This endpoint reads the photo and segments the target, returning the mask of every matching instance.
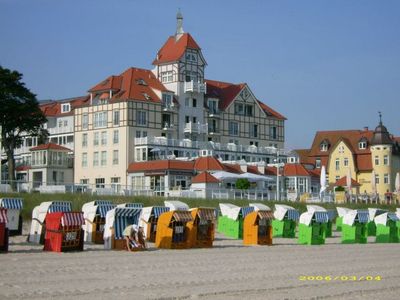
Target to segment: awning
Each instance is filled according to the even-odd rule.
[[[290,209],[292,210],[288,210],[287,213],[287,219],[291,220],[298,221],[299,217],[299,212],[296,210]]]
[[[214,220],[215,218],[215,209],[211,208],[199,208],[198,213],[199,218],[202,220]]]
[[[58,212],[70,212],[72,209],[72,203],[69,201],[55,201],[49,206],[48,211],[49,213]]]
[[[84,217],[82,212],[68,212],[64,213],[61,219],[61,225],[64,226],[68,227],[73,226],[80,226],[84,224],[85,222]]]
[[[97,209],[97,213],[99,214],[101,218],[105,218],[108,211],[113,209],[117,206],[114,204],[110,204],[112,203],[108,204],[98,205]]]
[[[358,211],[357,214],[357,216],[355,220],[359,222],[360,223],[368,223],[369,221],[369,212],[367,211]]]
[[[19,198],[1,198],[0,201],[0,207],[2,207],[8,209],[18,210],[22,210],[23,206],[23,199]]]
[[[116,207],[115,210],[115,217],[118,218],[116,217],[125,218],[123,217],[129,218],[134,217],[140,215],[141,211],[141,209],[139,208],[121,207]]]
[[[2,208],[0,208],[0,223],[4,223],[4,224],[8,222],[6,209]]]
[[[239,178],[243,178],[248,179],[248,181],[252,182],[263,181],[274,181],[274,179],[270,176],[259,175],[257,174],[247,172],[242,174],[241,175],[240,173]]]
[[[155,218],[158,218],[162,213],[167,212],[170,210],[169,207],[158,206],[154,206],[156,207],[153,207],[153,214]]]
[[[127,203],[126,202],[125,207],[134,208],[143,208],[143,203]]]
[[[329,219],[328,214],[327,212],[315,211],[314,213],[315,221],[319,223],[327,223]]]
[[[178,222],[182,222],[185,223],[193,220],[192,217],[191,213],[188,211],[175,211],[173,215],[174,219]]]
[[[112,201],[108,200],[94,200],[94,205],[107,205],[112,204]]]
[[[240,177],[240,174],[233,173],[224,171],[218,171],[211,174],[211,175],[219,180],[223,180],[234,179],[239,179],[244,177]]]
[[[258,214],[261,220],[262,219],[266,219],[271,220],[275,217],[274,216],[272,211],[266,211],[260,210],[259,209]]]
[[[242,217],[243,219],[250,213],[254,211],[254,207],[248,206],[246,207],[241,207],[240,212],[241,210]]]

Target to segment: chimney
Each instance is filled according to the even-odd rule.
[[[364,126],[364,131],[368,131],[369,130],[368,126]]]

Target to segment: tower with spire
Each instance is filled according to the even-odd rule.
[[[170,91],[174,92],[176,99],[179,103],[178,108],[179,124],[179,128],[176,128],[178,138],[181,139],[187,138],[193,141],[205,141],[208,126],[205,122],[204,113],[204,96],[206,92],[206,85],[204,82],[204,73],[206,62],[204,58],[200,47],[191,35],[183,30],[183,15],[179,9],[176,16],[176,31],[174,35],[170,36],[158,52],[152,64],[156,67],[152,70],[157,77]]]

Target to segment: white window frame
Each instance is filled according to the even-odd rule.
[[[119,163],[119,150],[113,150],[113,165],[118,165]]]
[[[88,129],[88,125],[89,117],[87,113],[83,113],[85,114],[82,114],[82,129]]]
[[[230,121],[229,122],[229,135],[238,136],[239,136],[239,131],[240,133],[239,127],[240,129],[239,124],[238,122]]]
[[[107,131],[102,131],[101,134],[101,145],[103,146],[107,145]]]
[[[107,151],[101,151],[100,164],[102,166],[106,166],[107,164]]]
[[[119,130],[114,130],[113,133],[113,144],[119,144]]]
[[[88,157],[87,152],[83,152],[82,155],[82,166],[83,168],[88,167]]]
[[[99,151],[98,153],[97,151],[93,153],[93,165],[94,167],[99,166]]]
[[[63,103],[61,106],[61,111],[62,113],[66,113],[71,111],[71,107],[70,103]]]
[[[107,113],[106,111],[104,112],[98,112],[94,113],[94,120],[93,125],[94,123],[94,128],[102,128],[107,127]]]
[[[147,126],[147,112],[143,110],[138,110],[136,116],[136,122],[138,126]]]
[[[88,145],[88,133],[83,133],[82,136],[82,147],[87,147]]]
[[[120,124],[120,111],[118,110],[114,110],[113,113],[113,125],[115,126],[119,126]]]
[[[99,146],[100,140],[100,132],[95,132],[94,134],[93,145],[95,146]]]

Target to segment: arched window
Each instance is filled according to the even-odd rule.
[[[327,140],[323,140],[320,145],[320,151],[324,151],[322,152],[328,151],[329,147],[329,141]]]

